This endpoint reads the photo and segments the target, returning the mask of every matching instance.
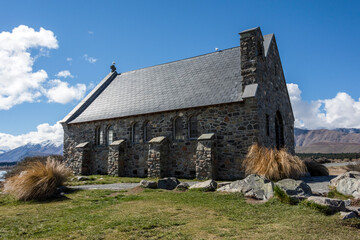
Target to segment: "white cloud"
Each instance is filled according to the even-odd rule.
[[[37,131],[33,131],[25,134],[15,136],[10,134],[0,133],[0,146],[4,149],[13,149],[26,144],[31,143],[40,143],[44,141],[48,141],[49,140],[59,146],[63,143],[63,130],[61,124],[58,122],[52,126],[47,123],[41,124],[37,126]]]
[[[25,102],[32,102],[41,96],[39,89],[48,76],[45,70],[33,71],[33,65],[36,58],[47,54],[47,49],[54,49],[58,48],[58,42],[53,32],[42,28],[38,31],[23,25],[20,25],[12,30],[12,32],[1,32],[0,35],[0,109],[6,110],[9,109],[15,105]],[[31,57],[28,49],[35,48],[40,49],[38,54],[35,58]]]
[[[43,89],[44,94],[48,99],[49,102],[53,102],[65,104],[70,102],[74,100],[79,100],[83,98],[85,94],[86,90],[86,85],[84,84],[76,84],[76,86],[69,86],[69,83],[61,81],[62,80],[56,79],[49,81],[49,83],[50,87],[47,89]]]
[[[303,101],[301,97],[301,91],[298,85],[291,83],[287,85],[295,117],[295,127],[298,127],[311,129],[326,128],[330,129],[337,128],[360,128],[360,99],[354,100],[351,96],[344,92],[339,92],[334,98],[328,99],[321,99],[309,102]]]
[[[65,70],[59,72],[54,76],[66,78],[68,77],[73,78],[75,77],[69,72],[71,71]]]
[[[66,61],[71,62],[73,59],[69,57],[68,58],[67,56]]]
[[[85,55],[84,53],[83,58],[90,63],[94,64],[94,63],[98,60],[92,57],[89,57],[86,53]]]
[[[88,35],[89,34],[91,35],[95,33],[92,31],[88,31]]]

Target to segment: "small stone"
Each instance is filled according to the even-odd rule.
[[[324,197],[323,197],[312,196],[307,199],[309,201],[315,202],[314,203],[329,207],[333,212],[342,211],[346,211],[345,203],[344,201],[339,199],[335,199]]]
[[[354,212],[340,212],[340,216],[342,220],[350,219],[352,218],[356,218],[357,216],[358,215]]]
[[[195,184],[190,187],[190,189],[201,189],[205,191],[215,191],[217,187],[217,182],[216,182],[213,180],[209,180]]]
[[[283,179],[275,183],[275,185],[276,185],[282,189],[288,196],[296,199],[300,199],[300,200],[311,196],[312,195],[312,191],[309,185],[304,182],[300,180],[287,179]]]
[[[141,180],[140,182],[140,186],[144,188],[148,188],[155,189],[157,188],[157,182],[153,181]]]
[[[189,184],[184,182],[180,183],[178,186],[177,184],[176,190],[183,191],[187,190],[189,188]]]
[[[344,200],[345,205],[346,207],[350,206],[351,202],[351,199],[346,199],[348,200]]]
[[[159,189],[161,189],[172,190],[176,188],[180,183],[178,179],[174,177],[167,177],[169,178],[165,178],[158,180],[158,182],[157,184]]]

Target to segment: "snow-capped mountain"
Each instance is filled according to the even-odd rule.
[[[5,152],[1,154],[0,155],[0,162],[16,162],[21,160],[25,158],[25,157],[34,156],[58,155],[63,155],[63,145],[61,144],[55,143],[48,140],[37,144],[30,143],[11,150]]]

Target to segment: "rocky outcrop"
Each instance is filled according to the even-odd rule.
[[[304,182],[300,180],[286,179],[284,179],[274,183],[279,187],[290,197],[298,199],[304,199],[311,196],[312,194],[312,192],[310,186]]]
[[[217,182],[216,182],[213,180],[209,180],[195,184],[190,187],[190,189],[197,189],[205,191],[215,191],[217,188]]]
[[[273,196],[274,192],[274,184],[268,179],[264,177],[254,174],[247,176],[245,179],[236,181],[231,183],[231,184],[224,186],[218,189],[218,191],[225,192],[238,192],[242,193],[247,197],[251,197],[260,200],[267,200]]]
[[[176,188],[180,183],[178,179],[174,177],[167,177],[169,178],[165,178],[158,180],[158,181],[157,185],[159,189],[161,189],[172,190]]]
[[[330,181],[330,185],[337,188],[336,189],[337,191],[345,195],[351,195],[356,198],[360,198],[360,172],[355,171],[351,171],[340,175]]]
[[[157,188],[157,182],[153,181],[141,180],[140,182],[140,186],[144,188],[148,188],[155,189]]]

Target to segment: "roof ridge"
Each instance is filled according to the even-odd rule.
[[[235,46],[237,47],[233,47],[217,51],[203,54],[195,56],[182,59],[172,61],[155,65],[150,66],[132,70],[125,72],[120,73],[117,75],[121,76],[123,74],[129,73],[141,70],[147,69],[164,65],[171,64],[182,61],[196,58],[201,57],[208,55],[222,52],[230,50],[236,48],[240,48],[240,46]]]

